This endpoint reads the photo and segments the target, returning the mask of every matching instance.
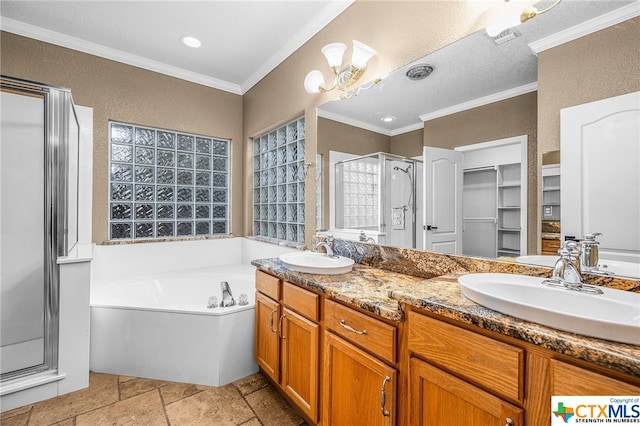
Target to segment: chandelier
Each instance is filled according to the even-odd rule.
[[[344,53],[348,47],[342,43],[332,43],[323,47],[321,51],[326,58],[335,78],[329,87],[325,84],[323,72],[317,70],[310,71],[304,81],[304,86],[306,91],[311,94],[328,92],[332,90],[337,89],[344,92],[360,78],[365,71],[370,58],[376,55],[376,51],[363,43],[353,39],[353,52],[350,64],[343,66],[342,63]],[[358,93],[350,92],[342,97],[345,97]],[[381,80],[377,79],[374,84]]]

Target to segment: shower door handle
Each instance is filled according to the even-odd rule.
[[[438,228],[437,226],[427,225],[426,229],[429,230],[437,230]]]

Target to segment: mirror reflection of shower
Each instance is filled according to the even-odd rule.
[[[422,203],[416,198],[421,192],[415,185],[421,185],[422,162],[418,160],[381,152],[362,156],[330,151],[330,198],[331,202],[330,233],[339,238],[373,242],[385,245],[409,248],[421,247],[422,242],[422,218],[416,211]]]

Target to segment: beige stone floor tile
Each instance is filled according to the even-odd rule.
[[[262,426],[262,424],[256,417],[253,418],[246,422],[241,424],[240,426]]]
[[[208,387],[191,384],[171,382],[168,382],[166,385],[160,388],[160,391],[165,405],[170,404],[177,401],[195,394],[201,392]]]
[[[268,386],[268,383],[264,376],[260,373],[257,373],[250,376],[238,380],[233,383],[234,385],[243,396],[245,396],[265,387]]]
[[[68,419],[61,422],[56,423],[50,426],[75,426],[75,418],[70,418],[72,419]]]
[[[148,426],[166,426],[167,423],[158,389],[126,399],[96,410],[77,416],[75,426],[100,426],[102,425],[137,426],[143,425]]]
[[[28,404],[28,405],[4,412],[0,414],[0,424],[4,424],[4,422],[10,418],[30,412],[33,406],[33,404]]]
[[[90,387],[54,398],[34,404],[33,409],[29,423],[29,426],[49,425],[69,419],[86,412],[114,403],[118,400],[117,376],[98,373],[90,373]]]
[[[122,375],[118,376],[118,382],[120,383],[125,382],[131,380],[137,379],[137,377],[131,376],[127,376]]]
[[[266,426],[298,426],[302,424],[303,420],[275,389],[269,386],[248,395],[245,398],[260,420]]]
[[[134,378],[120,383],[119,384],[120,401],[140,394],[145,393],[151,390],[156,389],[167,384],[167,382],[158,380],[142,378]]]
[[[30,413],[28,410],[27,412],[23,412],[12,416],[2,417],[2,420],[0,420],[0,424],[3,426],[27,426],[29,421]]]
[[[251,419],[255,415],[237,390],[231,385],[227,385],[219,388],[208,388],[201,392],[165,406],[166,413],[172,426],[189,425],[214,425],[219,426],[234,425],[239,425]]]

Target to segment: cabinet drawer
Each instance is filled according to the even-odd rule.
[[[261,271],[256,271],[256,290],[268,296],[274,300],[279,301],[280,299],[280,282],[279,278],[273,276],[268,274]]]
[[[387,324],[381,321],[358,312],[354,310],[327,299],[324,306],[325,320],[325,326],[341,336],[357,344],[376,355],[392,364],[396,364],[396,327]]]
[[[283,287],[283,300],[285,305],[308,319],[314,321],[318,321],[318,306],[319,296],[316,294],[288,282],[284,282]]]
[[[587,370],[576,366],[552,359],[550,363],[551,369],[551,395],[601,395],[605,396],[610,395],[640,395],[640,387]],[[569,376],[573,380],[566,380]]]
[[[410,351],[453,373],[499,394],[514,401],[523,402],[524,383],[524,350],[490,338],[437,320],[410,310],[408,320],[408,346]]]
[[[557,252],[560,247],[560,240],[558,239],[549,239],[543,238],[541,241],[541,248],[542,252],[547,252],[553,254],[557,254]]]

